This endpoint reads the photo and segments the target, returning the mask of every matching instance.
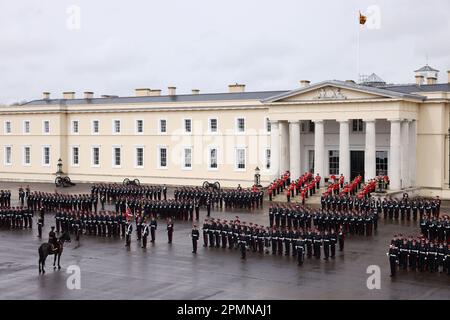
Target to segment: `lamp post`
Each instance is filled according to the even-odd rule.
[[[57,166],[57,170],[56,174],[61,175],[59,174],[63,174],[62,168],[63,166],[61,158],[59,158],[58,161]]]
[[[262,187],[260,183],[260,171],[259,167],[257,167],[255,168],[254,183],[256,187]]]
[[[449,154],[449,189],[450,187],[450,128],[448,129],[449,145],[449,152],[448,150]]]

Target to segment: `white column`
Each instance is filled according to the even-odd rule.
[[[400,170],[401,166],[400,163],[401,157],[401,153],[400,149],[401,145],[401,127],[399,119],[393,119],[388,121],[392,122],[391,123],[390,142],[389,169],[388,167],[390,182],[390,188],[394,190],[399,190],[401,187],[401,174]]]
[[[300,121],[289,121],[289,136],[290,148],[289,152],[290,158],[290,171],[292,179],[296,179],[300,177],[301,173],[300,169],[301,167],[300,163],[301,161],[300,142],[301,144],[300,137]]]
[[[404,188],[408,187],[410,186],[409,181],[409,121],[405,120],[401,122],[401,182],[402,180],[401,187]]]
[[[272,181],[274,179],[278,179],[280,175],[280,138],[279,121],[271,121],[271,131],[270,164],[270,169]]]
[[[281,137],[280,141],[281,145],[280,152],[281,150],[280,163],[280,174],[284,174],[286,171],[290,169],[289,166],[289,129],[288,122],[286,121],[281,121],[279,122],[280,126],[280,131]]]
[[[349,131],[349,120],[345,120],[343,121],[339,121],[340,126],[339,137],[339,173],[344,175],[346,181],[350,181],[350,154]]]
[[[376,137],[375,120],[370,120],[364,120],[366,124],[365,143],[365,180],[367,181],[376,177]]]
[[[410,153],[409,160],[409,178],[410,186],[416,186],[416,160],[417,136],[417,122],[418,121],[414,120],[409,123],[409,155]]]
[[[315,120],[314,123],[315,123],[314,138],[315,145],[314,146],[314,174],[320,173],[318,174],[323,178],[325,174],[324,169],[324,147],[325,143],[324,138],[324,121],[322,120]]]

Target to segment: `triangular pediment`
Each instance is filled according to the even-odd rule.
[[[275,103],[290,102],[321,101],[335,101],[381,99],[415,98],[417,97],[404,95],[400,93],[374,87],[365,86],[347,82],[334,80],[332,81],[326,81],[306,87],[290,91],[277,96],[266,99],[262,102]]]

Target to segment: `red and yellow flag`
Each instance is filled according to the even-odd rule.
[[[364,25],[366,23],[367,19],[367,17],[359,12],[359,21],[360,25]]]

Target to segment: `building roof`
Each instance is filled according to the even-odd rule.
[[[280,95],[270,97],[262,101],[268,103],[283,99],[306,92],[318,89],[327,86],[333,86],[358,91],[367,92],[393,98],[411,99],[418,100],[423,100],[426,98],[424,96],[407,93],[399,91],[395,91],[388,89],[390,88],[377,87],[366,85],[361,85],[349,82],[337,80],[328,80],[295,90],[282,93],[278,94]]]
[[[450,83],[443,83],[441,84],[433,84],[429,85],[425,84],[421,85],[412,84],[400,85],[388,85],[382,88],[393,91],[407,94],[425,92],[450,92]]]
[[[289,91],[261,91],[259,92],[222,93],[198,94],[191,94],[168,96],[170,95],[133,97],[118,97],[114,96],[109,98],[75,99],[63,99],[35,100],[28,102],[22,105],[58,105],[61,104],[70,105],[109,104],[141,103],[147,103],[158,102],[162,103],[169,102],[192,102],[215,101],[238,100],[263,100],[273,96],[288,92]]]
[[[415,72],[426,72],[430,71],[439,72],[439,70],[437,70],[431,67],[428,64],[423,67],[419,69],[414,71]]]

